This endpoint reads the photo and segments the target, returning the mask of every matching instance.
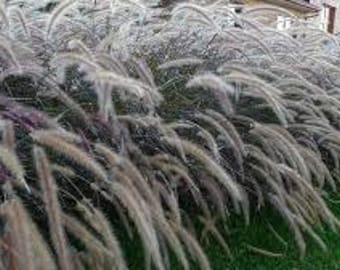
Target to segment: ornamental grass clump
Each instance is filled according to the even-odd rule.
[[[340,222],[324,201],[328,193],[337,191],[340,165],[340,49],[337,37],[322,32],[296,18],[288,30],[278,31],[266,20],[275,14],[293,15],[286,11],[271,6],[243,7],[244,12],[236,14],[230,6],[219,1],[208,5],[182,3],[168,9],[151,7],[146,1],[79,0],[75,1],[9,1],[0,4],[0,166],[1,199],[0,267],[7,269],[129,269],[129,260],[124,251],[124,238],[137,239],[142,243],[145,268],[170,269],[174,257],[182,269],[211,269],[208,258],[201,244],[206,237],[214,237],[228,255],[233,255],[225,234],[215,222],[227,222],[239,214],[248,225],[250,217],[268,207],[277,212],[290,229],[302,256],[306,253],[306,239],[311,237],[324,251],[328,248],[317,229],[326,223],[334,232],[340,228]],[[249,249],[268,256],[282,256],[248,244]],[[280,239],[273,229],[273,239]]]

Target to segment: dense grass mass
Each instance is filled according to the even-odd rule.
[[[297,18],[288,31],[280,32],[264,21],[274,14],[290,12],[266,6],[245,9],[242,14],[235,14],[229,6],[221,1],[205,6],[185,2],[167,9],[151,7],[146,1],[78,0],[74,1],[7,1],[0,4],[0,173],[2,202],[0,206],[0,268],[5,269],[142,269],[204,269],[246,268],[241,257],[245,254],[253,253],[265,258],[257,263],[270,266],[272,260],[284,259],[287,267],[293,267],[285,257],[289,253],[302,260],[312,245],[325,252],[332,244],[325,240],[323,231],[337,233],[340,221],[329,206],[330,196],[337,193],[340,164],[340,48],[337,38],[316,29]],[[242,226],[245,233],[239,244],[238,228]],[[282,224],[283,229],[275,228],[274,220]],[[289,233],[294,241],[283,240]],[[215,257],[217,261],[211,264],[210,257]],[[277,249],[280,244],[287,250]]]

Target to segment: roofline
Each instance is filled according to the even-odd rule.
[[[265,0],[265,2],[282,6],[282,7],[286,7],[297,10],[304,13],[309,13],[311,12],[316,13],[320,11],[321,9],[321,8],[313,4],[308,3],[302,0]]]

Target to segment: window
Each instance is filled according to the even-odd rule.
[[[277,29],[280,30],[286,30],[286,29],[290,28],[292,22],[292,18],[283,16],[278,16],[277,19]]]
[[[335,32],[334,31],[334,24],[335,20],[336,8],[328,5],[323,5],[320,16],[320,28],[325,31],[331,33]]]

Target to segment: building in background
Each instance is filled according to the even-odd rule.
[[[284,8],[290,11],[300,18],[304,19],[313,23],[318,27],[323,30],[330,33],[335,33],[340,32],[340,0],[241,0],[242,4],[250,5],[268,4],[279,7]],[[281,30],[286,29],[290,27],[292,22],[291,18],[280,15],[276,17],[277,28]],[[239,0],[236,2],[240,2]]]
[[[319,15],[317,18],[317,22],[320,26],[321,29],[330,33],[335,33],[340,32],[340,1],[336,0],[323,0],[318,2],[322,2],[318,4],[322,7],[321,8]]]
[[[304,20],[314,23],[314,25],[324,31],[331,33],[340,33],[340,0],[225,0],[226,3],[236,4],[237,11],[242,10],[238,7],[245,5],[246,6],[254,6],[262,4],[267,4],[286,9],[291,12],[296,16]],[[175,4],[188,1],[193,3],[206,4],[211,4],[217,0],[147,0],[157,2],[158,6],[164,8],[174,6]],[[268,18],[268,22],[272,24],[276,24],[276,27],[280,30],[288,29],[292,23],[292,18],[282,15],[278,15],[273,17]]]

